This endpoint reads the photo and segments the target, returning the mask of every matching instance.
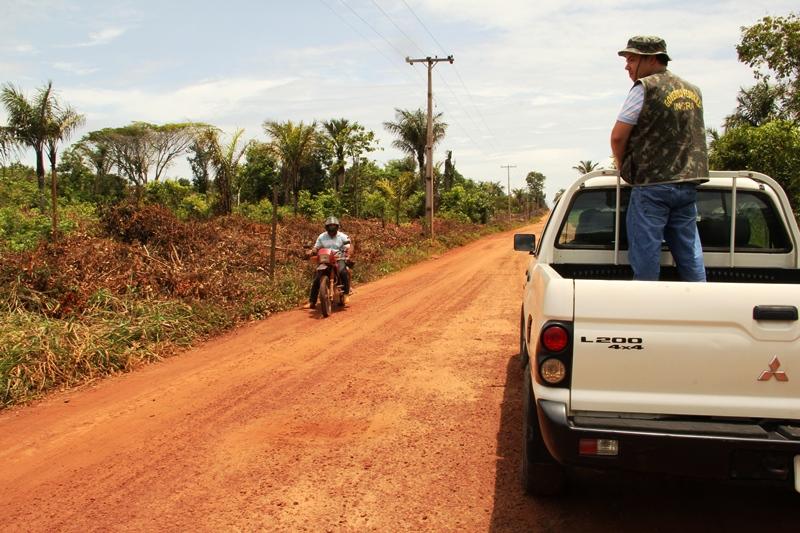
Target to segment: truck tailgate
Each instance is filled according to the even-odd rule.
[[[800,307],[800,285],[654,282],[575,280],[573,376],[571,387],[571,410],[579,411],[750,417],[800,420],[800,321],[787,319],[779,313],[778,320],[755,320],[755,306],[783,306],[783,310]]]

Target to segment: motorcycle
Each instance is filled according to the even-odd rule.
[[[337,261],[340,255],[339,251],[326,248],[318,249],[317,256],[312,256],[312,261],[317,264],[315,274],[319,276],[320,282],[318,297],[320,303],[320,307],[323,317],[328,317],[332,312],[335,305],[345,306],[347,297],[344,292],[343,283],[339,276],[337,265]],[[346,266],[347,275],[350,276],[350,268],[353,262],[347,259]],[[344,245],[349,245],[351,241],[345,241]]]

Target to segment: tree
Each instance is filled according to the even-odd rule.
[[[448,150],[446,154],[444,169],[443,183],[445,191],[448,191],[452,188],[454,184],[455,166],[452,160],[452,151]]]
[[[758,126],[775,119],[786,118],[779,104],[780,92],[777,88],[769,84],[768,80],[764,79],[749,89],[740,88],[737,98],[737,107],[733,114],[726,117],[723,125],[726,129],[743,125],[752,126]]]
[[[14,142],[9,130],[5,127],[0,127],[0,163],[6,162],[9,157],[14,150]]]
[[[537,208],[543,207],[545,201],[544,186],[546,178],[542,173],[535,171],[530,171],[526,177],[526,182],[528,186],[528,189]],[[591,163],[591,161],[583,162],[580,163]]]
[[[751,170],[761,172],[771,176],[779,182],[786,192],[795,211],[800,210],[800,180],[796,171],[800,166],[800,126],[790,121],[775,120],[759,126],[741,126],[726,130],[724,134],[711,140],[709,152],[709,161],[711,169],[726,170]]]
[[[270,198],[272,189],[276,187],[279,176],[278,169],[278,164],[269,145],[262,142],[254,141],[249,144],[245,154],[245,162],[239,174],[240,184],[243,201],[257,202],[265,198]]]
[[[144,122],[135,122],[130,125],[118,128],[108,128],[90,133],[85,139],[97,147],[102,146],[102,150],[109,156],[120,173],[134,184],[139,193],[148,182],[152,173],[153,181],[159,181],[164,172],[177,157],[186,153],[199,135],[210,127],[199,123],[168,123],[160,126]]]
[[[290,189],[293,194],[295,214],[297,211],[297,196],[300,172],[301,168],[309,163],[312,157],[317,139],[316,121],[309,125],[305,125],[302,121],[297,125],[290,120],[286,122],[265,121],[263,127],[271,139],[269,143],[275,156],[281,164],[281,170],[284,181],[284,193],[288,195]]]
[[[413,172],[403,171],[392,176],[380,179],[376,184],[376,188],[382,193],[393,210],[395,215],[395,223],[399,224],[404,204],[412,194],[414,190],[416,178]]]
[[[52,114],[52,109],[54,105],[54,97],[51,80],[46,85],[38,90],[35,96],[30,101],[21,90],[11,84],[5,84],[0,92],[0,99],[5,107],[8,118],[7,125],[3,127],[2,140],[6,153],[11,146],[21,146],[28,147],[34,150],[36,162],[36,172],[39,195],[39,207],[41,212],[45,212],[45,176],[44,155],[48,134],[47,120]]]
[[[421,188],[425,188],[425,150],[427,142],[427,113],[420,109],[414,111],[404,110],[396,108],[396,122],[384,122],[384,127],[398,138],[392,144],[397,148],[406,153],[415,157],[419,168]],[[433,144],[434,148],[444,138],[448,125],[441,120],[442,112],[432,115]]]
[[[351,136],[353,125],[348,119],[342,118],[340,119],[333,119],[322,123],[324,135],[324,140],[329,150],[332,154],[334,160],[330,167],[330,171],[333,182],[334,190],[339,191],[344,184],[347,149]]]
[[[162,125],[145,124],[150,131],[149,140],[152,146],[153,158],[152,164],[154,175],[154,181],[159,181],[165,171],[176,158],[187,153],[199,132],[209,128],[204,124],[189,122],[185,123],[169,123]]]
[[[323,122],[323,135],[318,143],[323,153],[323,159],[329,161],[328,166],[333,183],[334,191],[343,192],[348,175],[351,181],[352,201],[357,216],[359,209],[359,179],[361,175],[359,167],[363,154],[377,150],[377,143],[374,132],[368,131],[360,124],[343,118]],[[351,161],[351,167],[348,172],[346,165],[348,157]]]
[[[193,176],[192,180],[195,190],[201,194],[206,194],[209,188],[212,170],[211,165],[213,154],[212,146],[210,146],[210,137],[203,132],[200,132],[189,147],[189,153],[192,154],[187,159],[192,170]]]
[[[288,121],[284,123],[273,121],[265,121],[263,125],[266,133],[271,139],[268,145],[275,157],[281,163],[281,174],[284,184],[284,192],[287,196],[290,186],[294,193],[294,212],[297,213],[298,185],[300,170],[312,157],[317,139],[316,122],[305,126],[302,121],[298,124]],[[275,280],[277,227],[278,187],[276,183],[273,187],[273,210],[271,234],[270,267],[270,278]]]
[[[243,129],[236,130],[232,136],[230,142],[226,145],[220,144],[219,130],[207,128],[201,134],[204,138],[203,142],[207,143],[212,155],[211,160],[211,165],[214,171],[214,182],[219,196],[218,209],[221,214],[230,214],[232,210],[232,186],[239,168],[239,162],[250,144],[240,142],[244,133]]]
[[[85,117],[79,114],[68,106],[62,107],[55,102],[50,108],[46,121],[47,130],[46,149],[47,156],[51,166],[52,234],[54,238],[57,233],[58,216],[57,203],[57,164],[58,144],[68,139],[76,129],[83,125],[85,121]]]
[[[757,78],[767,80],[774,77],[781,104],[791,119],[800,121],[800,17],[796,14],[792,13],[784,17],[765,16],[757,23],[749,27],[742,27],[742,37],[737,49],[739,60],[754,69]]]
[[[574,169],[581,175],[587,174],[592,171],[599,166],[599,162],[594,162],[590,160],[581,160],[577,165],[572,167]]]
[[[153,152],[148,139],[149,133],[147,126],[142,123],[133,123],[135,124],[119,128],[107,128],[89,133],[85,138],[86,142],[91,142],[101,152],[106,153],[113,163],[119,174],[129,180],[135,187],[138,194],[148,181],[148,172],[153,156]]]

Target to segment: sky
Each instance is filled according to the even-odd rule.
[[[0,83],[12,83],[30,96],[50,79],[59,98],[86,116],[86,125],[73,136],[73,142],[89,131],[141,121],[156,123],[196,121],[214,124],[229,135],[243,127],[247,138],[267,141],[262,125],[265,120],[322,121],[341,117],[357,121],[376,134],[382,149],[369,155],[379,163],[403,157],[382,124],[395,119],[395,109],[426,109],[427,73],[424,64],[409,65],[404,59],[453,55],[455,63],[440,62],[433,70],[434,109],[449,126],[445,140],[435,149],[434,161],[443,161],[449,149],[462,176],[521,189],[530,170],[545,174],[547,200],[577,177],[573,168],[580,160],[607,161],[610,155],[609,134],[631,82],[617,53],[632,35],[659,35],[666,40],[673,72],[700,87],[704,97],[706,127],[720,128],[725,116],[734,110],[739,89],[754,84],[751,68],[738,62],[735,48],[743,26],[753,25],[766,15],[781,16],[797,10],[796,0],[699,1],[599,0],[589,2],[553,0],[227,0],[223,2],[175,0],[0,0]],[[170,177],[190,177],[189,166],[182,159],[167,170]],[[0,125],[7,119],[0,108]],[[32,155],[22,159],[32,165]]]

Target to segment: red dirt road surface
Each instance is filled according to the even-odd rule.
[[[522,495],[518,474],[521,442],[521,372],[517,353],[518,317],[523,277],[529,255],[513,252],[510,232],[487,238],[374,283],[357,287],[350,307],[322,320],[317,312],[294,310],[247,326],[162,363],[76,391],[55,394],[36,405],[0,412],[0,531],[677,531],[800,530],[800,497],[793,492],[713,483],[587,472],[574,473],[572,491],[562,500],[533,500]]]

